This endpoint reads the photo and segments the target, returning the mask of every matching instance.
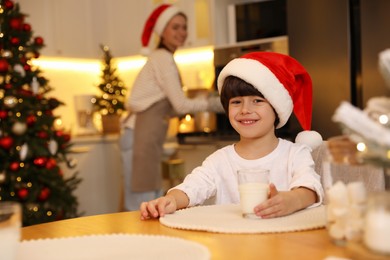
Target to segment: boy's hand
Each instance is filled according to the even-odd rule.
[[[167,196],[164,196],[148,202],[143,202],[140,206],[141,220],[145,220],[153,218],[163,217],[166,214],[172,213],[176,211],[177,207],[176,204],[176,200],[173,196],[169,195],[165,195]]]
[[[276,189],[275,185],[271,183],[269,189],[270,187],[269,199],[254,208],[254,213],[262,218],[270,218],[283,216],[288,215],[294,212],[307,207],[316,202],[316,196],[315,192],[309,189],[303,188],[299,188],[288,191],[280,192]]]

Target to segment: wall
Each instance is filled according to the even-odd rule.
[[[41,57],[33,62],[43,71],[42,75],[48,79],[50,85],[55,89],[49,94],[63,101],[66,105],[54,110],[55,114],[60,116],[65,128],[71,130],[73,134],[77,134],[77,124],[74,106],[74,96],[84,94],[98,94],[100,89],[96,88],[100,81],[101,69],[101,60],[97,59],[79,59],[48,57]],[[213,52],[211,47],[202,47],[204,48],[185,49],[177,51],[175,58],[182,76],[184,86],[190,89],[201,87],[211,87],[214,80]],[[133,56],[129,57],[123,57],[114,59],[114,63],[117,67],[117,72],[119,77],[130,90],[133,83],[138,73],[146,59],[141,56]],[[97,119],[98,128],[98,130],[100,126]]]

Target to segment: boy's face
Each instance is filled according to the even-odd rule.
[[[228,108],[229,112],[228,114],[229,120],[233,128],[240,134],[241,138],[256,138],[271,134],[274,134],[274,125],[276,117],[273,109],[266,99],[258,96],[239,96],[230,99]]]

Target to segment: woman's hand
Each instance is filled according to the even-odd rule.
[[[177,208],[176,203],[176,199],[173,197],[175,196],[167,195],[165,196],[164,196],[148,202],[143,202],[140,206],[141,220],[146,220],[148,219],[162,217],[166,214],[172,213],[176,211]]]
[[[283,216],[288,215],[299,210],[307,207],[316,202],[317,196],[315,192],[307,188],[301,187],[288,191],[280,192],[276,189],[275,185],[271,183],[270,186],[270,192],[268,200],[255,207],[254,213],[262,218],[271,218]]]

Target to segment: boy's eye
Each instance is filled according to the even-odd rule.
[[[230,102],[230,104],[238,104],[242,102],[238,99],[231,99]]]
[[[259,103],[266,102],[266,100],[261,98],[256,98],[255,100],[254,98],[254,103]]]

